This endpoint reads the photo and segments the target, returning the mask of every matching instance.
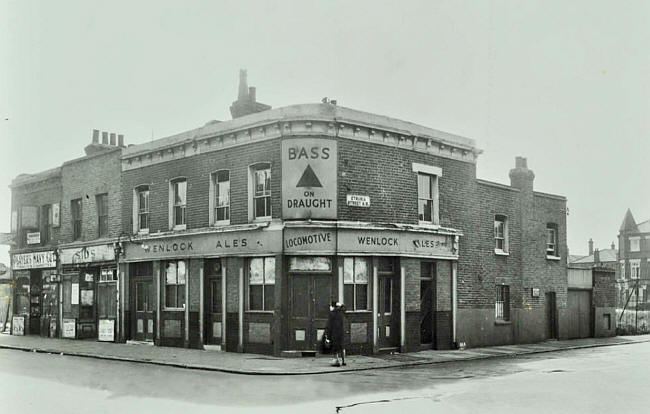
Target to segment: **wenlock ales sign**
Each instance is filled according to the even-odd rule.
[[[284,219],[336,219],[337,205],[337,142],[333,140],[310,138],[297,138],[282,141],[282,214]]]

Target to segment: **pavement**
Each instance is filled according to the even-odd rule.
[[[446,351],[430,350],[402,354],[398,353],[372,356],[354,355],[346,356],[346,367],[333,367],[329,365],[330,357],[326,355],[319,355],[315,357],[285,358],[264,355],[155,346],[147,344],[115,343],[100,342],[91,340],[77,340],[44,338],[37,336],[14,336],[0,333],[0,349],[7,349],[101,359],[168,366],[191,369],[253,375],[311,375],[415,366],[462,361],[490,359],[569,350],[650,342],[650,335],[628,336],[552,341],[530,344],[509,345]]]

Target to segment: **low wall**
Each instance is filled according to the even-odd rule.
[[[640,310],[636,311],[633,309],[627,309],[624,311],[619,307],[616,311],[616,322],[617,332],[619,335],[636,334],[641,334],[650,333],[650,310]]]

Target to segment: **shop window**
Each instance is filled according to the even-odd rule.
[[[252,217],[253,220],[270,220],[272,215],[271,210],[271,168],[270,163],[260,163],[250,167],[250,190],[251,195],[249,199],[250,201]]]
[[[96,196],[96,200],[98,223],[98,237],[104,237],[108,236],[108,194],[104,193]]]
[[[630,252],[639,252],[640,250],[640,237],[631,237],[629,238],[630,246]]]
[[[143,185],[135,188],[134,195],[133,209],[134,215],[134,233],[149,233],[149,199],[150,191],[149,186]]]
[[[509,290],[509,286],[505,285],[497,285],[496,288],[495,316],[496,319],[502,321],[510,321],[510,311]]]
[[[115,268],[102,268],[100,272],[100,275],[99,282],[110,282],[117,281],[117,269]]]
[[[557,224],[553,223],[547,223],[546,230],[546,255],[550,257],[559,257],[558,251],[558,247],[557,242],[558,231]]]
[[[508,224],[507,217],[503,215],[495,215],[494,220],[494,229],[495,249],[495,253],[500,254],[506,254],[508,251]]]
[[[211,212],[212,214],[210,222],[216,225],[224,225],[229,224],[230,220],[230,175],[228,170],[221,170],[212,174],[211,178],[212,184],[212,196],[210,200],[211,204]]]
[[[79,199],[75,199],[71,201],[71,219],[73,240],[77,240],[81,238],[82,232],[82,201],[79,197]]]
[[[170,261],[165,263],[165,307],[173,309],[183,309],[185,306],[185,287],[187,272],[186,261],[182,260]]]
[[[365,310],[369,310],[368,296],[369,298],[369,274],[370,272],[369,259],[365,257],[345,257],[344,261],[344,303],[348,310],[354,311]]]
[[[631,259],[629,260],[630,266],[630,276],[632,279],[636,279],[640,277],[640,271],[641,259]]]
[[[45,205],[41,207],[41,234],[40,238],[41,244],[45,244],[49,243],[51,239],[52,225],[52,210],[51,205]]]
[[[275,282],[275,258],[271,257],[253,258],[249,260],[248,277],[248,284],[249,288],[248,295],[248,309],[254,311],[270,311],[274,310],[275,304],[275,292],[274,288]]]
[[[187,180],[183,178],[177,179],[170,182],[170,228],[174,230],[186,230],[186,217],[187,195]]]

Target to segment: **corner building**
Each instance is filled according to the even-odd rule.
[[[462,343],[469,347],[528,342],[564,337],[563,321],[566,311],[566,198],[533,191],[534,174],[521,157],[510,172],[511,186],[476,179],[477,154],[475,141],[403,121],[324,103],[252,111],[225,122],[211,122],[195,130],[124,149],[121,156],[122,232],[130,234],[119,263],[120,325],[123,340],[151,341],[163,346],[216,347],[226,351],[274,354],[315,350],[326,323],[330,300],[342,302],[347,308],[347,337],[349,352],[368,354],[394,350],[449,349]],[[240,86],[240,99],[251,99]]]

